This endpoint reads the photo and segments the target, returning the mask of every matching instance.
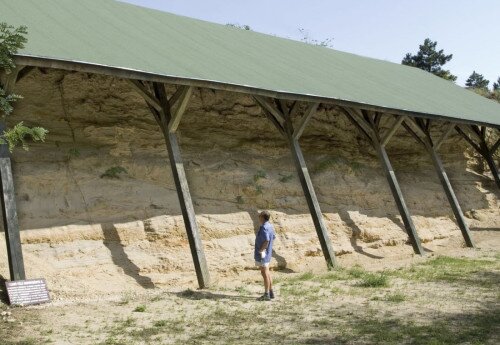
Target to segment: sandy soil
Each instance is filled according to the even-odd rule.
[[[358,253],[342,255],[339,260],[343,268],[360,267],[368,271],[399,272],[412,272],[411,268],[440,256],[494,260],[495,266],[485,271],[475,270],[473,274],[489,274],[489,285],[474,286],[464,282],[450,283],[443,281],[409,282],[400,278],[392,278],[389,286],[384,288],[362,289],[350,282],[340,280],[315,286],[312,280],[301,282],[301,275],[292,269],[273,271],[278,298],[266,306],[254,300],[261,291],[259,273],[249,266],[221,278],[211,289],[202,291],[156,287],[147,290],[139,285],[134,288],[129,284],[119,292],[111,294],[57,295],[51,304],[34,307],[9,309],[9,319],[0,323],[0,335],[11,344],[21,343],[36,344],[43,342],[54,344],[194,344],[254,343],[252,333],[262,327],[261,322],[272,323],[270,327],[280,334],[272,342],[279,344],[313,344],[428,343],[429,337],[411,342],[402,338],[386,339],[369,328],[357,339],[345,338],[349,333],[371,327],[373,320],[386,321],[410,322],[416,333],[426,335],[429,330],[419,328],[434,322],[446,322],[446,328],[459,326],[468,313],[485,313],[496,321],[500,316],[500,306],[497,285],[500,281],[500,233],[496,231],[475,231],[478,249],[463,248],[461,236],[454,236],[427,244],[428,256],[424,258],[413,255],[409,246],[371,249]],[[319,257],[303,257],[299,272],[312,272],[320,278],[327,273]],[[493,332],[477,344],[492,344],[499,339]],[[110,278],[100,281],[104,285],[118,283]],[[461,278],[471,279],[470,273]],[[357,321],[363,323],[353,328]],[[300,284],[291,284],[296,279]],[[329,314],[333,319],[324,319]]]

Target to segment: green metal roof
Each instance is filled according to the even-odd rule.
[[[182,84],[205,85],[215,88],[282,96],[290,98],[338,102],[390,111],[407,112],[412,115],[424,115],[500,126],[500,104],[486,99],[450,82],[418,69],[254,32],[238,29],[110,0],[0,0],[0,20],[13,25],[28,25],[29,41],[25,49],[19,53],[20,60],[50,67],[75,68],[85,65],[107,74],[127,75],[122,72],[128,70],[130,76],[164,77]]]

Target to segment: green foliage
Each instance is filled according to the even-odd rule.
[[[100,177],[103,178],[118,179],[120,178],[120,174],[126,174],[128,173],[126,169],[120,166],[113,166],[105,171]]]
[[[408,52],[402,61],[402,65],[406,65],[416,67],[434,74],[444,79],[452,81],[456,81],[457,77],[451,74],[451,72],[442,68],[445,64],[451,60],[453,56],[452,54],[448,55],[444,54],[444,50],[436,50],[437,42],[430,39],[426,38],[423,44],[419,46],[419,51],[414,55]]]
[[[0,87],[0,116],[3,118],[11,114],[14,109],[12,103],[16,102],[17,100],[22,99],[22,96],[14,94],[7,94],[5,90],[4,89]]]
[[[362,276],[360,281],[357,285],[361,287],[387,287],[389,284],[389,280],[388,276],[382,273],[371,273],[367,272]]]
[[[240,204],[244,204],[244,200],[242,196],[240,195],[239,194],[236,198],[236,200],[237,204],[242,205]]]
[[[476,71],[473,71],[473,72],[469,77],[466,82],[466,87],[475,89],[479,89],[488,90],[489,80],[486,80],[482,74],[476,73]]]
[[[500,91],[500,76],[495,83],[494,81],[493,87],[493,91]]]
[[[28,146],[26,142],[28,138],[35,142],[44,142],[47,134],[49,131],[41,127],[31,127],[24,126],[23,122],[20,122],[12,128],[5,130],[3,134],[0,137],[0,144],[8,144],[10,153],[14,148],[20,144],[24,150],[28,151]]]
[[[263,194],[263,187],[260,185],[256,185],[255,188],[257,194],[259,195]]]
[[[230,27],[244,30],[248,31],[252,31],[251,27],[248,25],[242,25],[234,23],[227,23],[226,26]]]
[[[293,174],[285,175],[280,174],[281,177],[279,179],[280,182],[285,183],[286,183],[292,180],[293,178]]]
[[[21,49],[23,49],[25,44],[27,41],[25,35],[27,35],[27,27],[25,26],[14,27],[3,22],[0,22],[0,69],[5,70],[8,74],[15,66],[12,56],[17,53]]]
[[[267,175],[265,171],[261,170],[260,170],[254,175],[253,179],[255,183],[256,182],[260,180],[260,179],[264,179],[267,178]]]
[[[71,157],[80,157],[81,153],[77,148],[72,148],[68,150],[68,156]]]
[[[137,306],[134,310],[134,312],[145,312],[147,308],[146,307],[145,305],[141,305]]]
[[[23,48],[26,42],[27,28],[24,26],[14,27],[2,22],[0,24],[0,71],[4,70],[7,75],[16,67],[13,59],[13,55]],[[39,141],[43,142],[48,132],[49,131],[41,127],[27,127],[21,122],[12,127],[6,129],[0,135],[0,144],[7,144],[11,153],[16,146],[21,145],[23,149],[28,150],[28,146],[26,140],[30,139],[35,142]],[[0,112],[1,120],[5,122],[5,118],[13,112],[13,103],[22,98],[20,95],[10,94],[1,86],[0,89]]]
[[[299,28],[299,31],[302,37],[301,36],[301,41],[308,44],[315,45],[328,48],[332,48],[333,46],[332,41],[333,43],[334,38],[327,38],[321,41],[316,39],[311,38],[309,32],[302,28]]]

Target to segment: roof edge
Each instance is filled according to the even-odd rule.
[[[476,121],[465,120],[438,114],[428,114],[401,109],[397,109],[340,99],[330,98],[322,96],[283,92],[259,88],[247,85],[231,84],[218,81],[188,78],[154,73],[120,67],[103,65],[80,61],[74,61],[27,55],[18,54],[14,57],[16,65],[44,68],[49,68],[89,73],[112,76],[124,79],[130,79],[157,82],[161,82],[179,85],[213,89],[218,90],[262,96],[286,100],[312,102],[319,102],[333,105],[358,108],[366,110],[399,115],[447,121],[452,121],[457,123],[483,125],[489,127],[500,129],[500,125]]]

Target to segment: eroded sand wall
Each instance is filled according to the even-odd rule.
[[[146,285],[175,284],[184,277],[194,280],[194,272],[163,138],[144,102],[124,80],[87,74],[36,70],[19,83],[16,91],[26,97],[17,106],[12,122],[23,120],[29,124],[40,124],[50,130],[47,142],[33,145],[29,152],[16,151],[13,161],[19,217],[29,276],[47,276],[55,288],[71,290],[99,279],[124,273],[124,280]],[[251,97],[233,93],[196,90],[179,129],[179,139],[196,212],[211,269],[217,277],[252,266],[252,247],[257,209],[271,209],[278,233],[276,252],[279,266],[298,266],[302,257],[320,255],[318,242],[286,143],[263,115]],[[407,239],[389,188],[374,152],[345,117],[322,105],[301,138],[301,143],[335,249],[340,253],[384,246],[404,246]],[[427,154],[409,135],[400,130],[389,145],[388,150],[419,234],[425,243],[458,231],[444,193]],[[473,228],[498,228],[500,224],[496,187],[473,160],[467,158],[465,142],[454,135],[442,147],[442,157],[453,186]],[[129,172],[118,179],[100,178],[105,171],[113,166],[123,167]],[[6,276],[8,271],[4,244],[0,242],[0,274]],[[56,278],[63,275],[75,278],[63,283]],[[116,288],[123,284],[118,278]]]

